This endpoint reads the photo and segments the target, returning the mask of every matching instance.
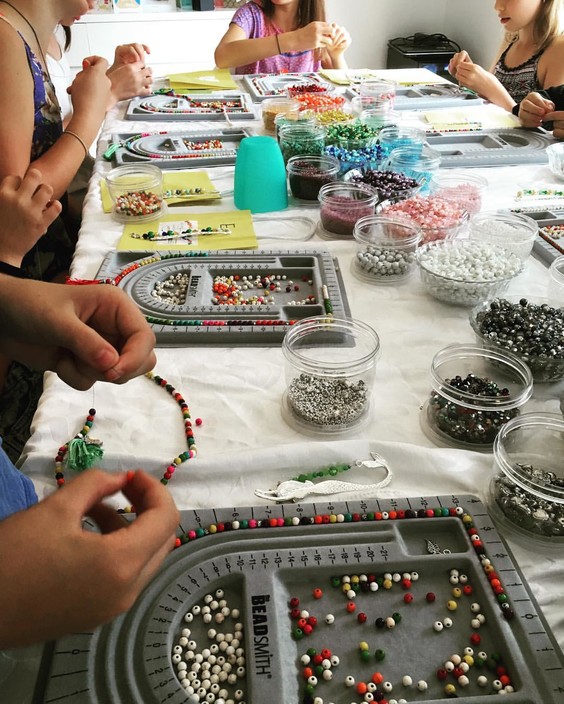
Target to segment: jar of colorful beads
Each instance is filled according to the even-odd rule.
[[[383,103],[389,103],[393,106],[396,94],[397,85],[395,82],[386,80],[375,80],[374,79],[361,81],[359,88],[359,96],[365,101],[371,101],[375,106]]]
[[[324,153],[325,143],[325,131],[323,127],[316,125],[289,124],[281,128],[279,132],[279,142],[285,164],[292,156],[305,155],[320,155]]]
[[[385,163],[385,168],[395,172],[399,172],[415,179],[421,184],[421,192],[427,192],[430,188],[433,176],[439,168],[441,161],[441,157],[440,153],[426,147],[421,148],[408,146],[394,149]]]
[[[413,149],[421,151],[426,140],[425,130],[414,127],[398,125],[393,125],[383,128],[379,133],[379,141],[382,151],[384,157],[388,157],[394,149],[402,147],[412,147]]]
[[[323,185],[319,192],[318,199],[320,203],[320,225],[318,229],[319,235],[326,238],[347,237],[352,238],[355,224],[363,217],[374,215],[375,207],[378,197],[377,192],[368,185],[342,182],[337,182]]]
[[[284,113],[279,113],[274,117],[275,133],[276,137],[279,141],[279,133],[282,128],[288,126],[294,126],[299,125],[301,126],[316,125],[316,114],[312,111],[300,111],[302,112],[293,113],[289,115]]]
[[[305,200],[314,201],[318,200],[319,190],[323,185],[336,181],[339,173],[340,167],[338,160],[324,155],[306,155],[291,157],[286,165],[290,189],[294,197]]]
[[[148,164],[140,164],[136,165],[125,165],[114,168],[106,175],[106,182],[113,205],[113,217],[122,222],[139,222],[157,220],[163,213],[166,207],[163,197],[163,185],[162,172],[158,167]]]
[[[363,109],[359,116],[359,121],[363,124],[368,126],[373,129],[378,133],[385,127],[393,126],[397,126],[400,118],[399,113],[391,109],[386,105],[382,106],[364,109]]]
[[[551,550],[556,548],[560,553],[564,544],[564,467],[562,460],[564,453],[564,419],[560,415],[548,413],[525,413],[510,421],[501,428],[494,442],[494,475],[489,485],[488,506],[490,514],[502,533],[516,539],[532,550],[544,549]]]
[[[392,199],[397,202],[414,196],[420,191],[422,184],[419,180],[398,172],[387,170],[382,170],[367,168],[350,170],[344,177],[344,181],[349,182],[368,184],[378,192],[379,201],[384,201]]]
[[[338,319],[325,316],[319,316],[300,320],[290,327],[283,340],[282,349],[285,359],[286,390],[282,404],[283,417],[294,429],[308,434],[329,436],[356,431],[364,425],[369,418],[376,363],[380,348],[379,336],[371,327],[363,322],[352,319]]]
[[[285,97],[275,97],[262,100],[261,107],[264,129],[269,132],[275,132],[275,119],[278,114],[283,114],[290,117],[297,116],[301,108],[300,103],[293,99]]]
[[[492,451],[494,441],[504,424],[519,415],[524,405],[531,398],[533,387],[533,377],[527,365],[510,352],[485,349],[477,345],[453,344],[442,349],[433,358],[430,371],[431,392],[421,411],[421,422],[424,432],[438,445],[486,451]]]
[[[353,235],[358,244],[358,248],[355,256],[352,261],[352,270],[356,277],[369,283],[378,284],[397,284],[406,281],[416,268],[416,261],[415,252],[421,236],[421,230],[417,225],[398,218],[387,218],[376,215],[362,218],[355,225]]]

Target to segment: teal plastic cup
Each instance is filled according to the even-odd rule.
[[[282,154],[276,138],[267,136],[253,136],[242,139],[238,149],[235,166],[234,187],[234,198],[235,206],[239,209],[249,210],[253,213],[270,212],[285,209],[288,205],[288,196],[286,178],[286,170]]]

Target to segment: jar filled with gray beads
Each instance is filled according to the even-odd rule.
[[[488,500],[490,512],[500,530],[533,548],[555,548],[561,551],[564,546],[564,466],[562,462],[564,455],[564,418],[557,414],[543,413],[527,413],[511,420],[501,429],[494,443],[495,473],[490,483]]]
[[[416,267],[415,252],[421,237],[421,230],[418,225],[400,217],[396,218],[375,215],[362,218],[356,222],[353,235],[359,247],[352,261],[352,270],[356,277],[369,283],[382,284],[397,284],[403,282],[412,274]]]
[[[352,319],[336,319],[325,316],[317,316],[298,321],[286,333],[282,346],[285,362],[286,391],[282,403],[282,414],[287,423],[300,432],[313,435],[332,436],[356,430],[364,425],[369,418],[376,363],[379,355],[380,343],[378,335],[368,324]]]

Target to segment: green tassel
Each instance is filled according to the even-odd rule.
[[[73,438],[68,445],[66,466],[70,469],[81,471],[89,468],[97,461],[103,457],[103,449],[99,444],[88,442],[83,438]]]

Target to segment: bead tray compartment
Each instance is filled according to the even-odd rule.
[[[215,130],[181,132],[135,133],[120,133],[112,135],[110,145],[116,147],[111,158],[116,165],[143,162],[151,163],[164,169],[191,168],[199,168],[208,166],[231,165],[235,163],[238,146],[242,139],[251,135],[247,130],[236,128],[222,128]],[[193,150],[186,146],[186,142],[204,143],[213,140],[221,140],[223,149],[211,149]]]
[[[115,278],[123,269],[147,258],[154,259],[124,277],[118,284],[135,302],[151,324],[159,346],[186,346],[199,343],[209,345],[269,345],[280,344],[291,321],[326,314],[322,286],[326,287],[335,318],[350,317],[350,311],[338,261],[326,250],[319,249],[315,251],[267,250],[256,251],[236,250],[198,253],[174,252],[112,252],[107,255],[97,275],[98,279]],[[212,304],[214,276],[268,276],[273,274],[283,276],[293,281],[292,290],[272,293],[275,302],[261,305],[239,304]],[[154,297],[151,291],[170,276],[184,273],[189,275],[185,301],[182,305],[173,305]],[[310,295],[315,296],[315,302],[304,304],[291,304],[296,301],[305,299]],[[258,293],[254,288],[249,294]]]
[[[537,221],[539,228],[539,232],[533,245],[533,252],[536,253],[539,259],[548,266],[558,257],[564,254],[564,211],[560,210],[548,210],[544,209],[540,210],[529,209],[525,208],[515,209],[514,212],[522,212]],[[553,237],[547,232],[542,229],[548,227],[553,227],[562,228],[561,235],[558,239]]]
[[[254,119],[255,115],[248,95],[241,93],[207,93],[202,95],[194,94],[185,94],[176,96],[158,95],[134,98],[130,101],[125,114],[125,120],[163,121],[208,120],[225,120],[225,112],[231,120],[246,119]],[[213,103],[220,104],[221,108],[214,107]],[[205,107],[208,103],[212,107]]]
[[[245,670],[236,686],[243,690],[242,700],[251,704],[312,702],[304,694],[305,680],[299,658],[310,648],[328,648],[341,659],[330,682],[320,679],[314,694],[326,702],[363,701],[363,697],[344,685],[346,675],[366,682],[378,670],[394,688],[385,698],[405,698],[410,702],[444,701],[444,683],[458,682],[452,673],[440,682],[436,673],[455,652],[462,655],[471,635],[480,634],[474,652],[498,653],[514,688],[509,700],[515,704],[559,704],[564,690],[563,656],[530,590],[482,503],[476,497],[463,495],[329,503],[325,502],[182,511],[180,533],[186,536],[129,612],[98,630],[62,638],[46,649],[34,699],[37,703],[108,704],[179,704],[192,700],[181,685],[171,655],[182,629],[189,625],[199,653],[205,646],[207,626],[198,618],[187,624],[183,616],[219,588],[230,607],[241,610],[234,618],[242,623]],[[346,575],[378,575],[415,571],[420,575],[406,587],[398,582],[374,592],[358,591],[353,601],[330,581]],[[497,672],[475,665],[468,670],[469,685],[455,687],[460,704],[484,704],[499,700],[492,684]],[[291,619],[289,601],[299,597],[299,606],[318,618],[311,635],[295,638],[296,621]],[[445,605],[452,595],[451,568],[466,574],[473,593],[456,598],[458,609],[451,611]],[[477,603],[486,623],[476,630],[471,627],[471,603]],[[375,628],[375,618],[384,618],[399,612],[394,628]],[[489,581],[482,559],[488,556],[501,585]],[[372,659],[364,664],[358,655],[360,641],[368,642]],[[437,632],[433,623],[451,618],[453,626]],[[230,615],[223,626],[212,624],[217,631],[233,631]],[[487,675],[488,687],[477,686],[477,675]],[[417,680],[427,681],[428,691],[418,691]],[[406,673],[414,680],[411,686],[401,684]],[[385,657],[377,662],[374,650],[383,649]],[[363,624],[357,619],[361,609],[369,619]],[[324,622],[327,614],[335,616],[332,626]],[[408,591],[414,598],[409,605],[403,598]],[[348,600],[358,607],[352,613],[347,609]]]
[[[455,107],[480,105],[485,102],[474,93],[455,85],[441,84],[439,85],[429,85],[397,86],[394,104],[394,110],[427,109],[432,109],[446,107]],[[360,95],[355,86],[350,86],[345,90],[345,95],[349,100]]]
[[[333,90],[333,85],[326,82],[316,72],[303,72],[305,73],[269,74],[247,74],[242,77],[242,83],[251,96],[254,102],[260,102],[266,98],[284,96],[288,87],[296,85],[301,85],[314,84],[327,90],[328,91]]]
[[[476,167],[509,165],[530,163],[539,164],[547,163],[546,147],[554,142],[552,134],[541,128],[532,130],[516,128],[514,129],[492,129],[458,133],[436,132],[429,134],[426,139],[429,146],[441,154],[441,167]]]

